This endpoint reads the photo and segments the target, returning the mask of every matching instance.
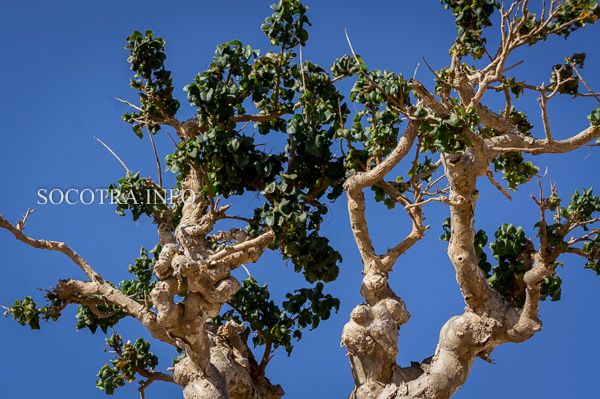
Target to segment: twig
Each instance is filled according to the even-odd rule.
[[[421,64],[419,63],[417,63],[417,64],[414,71],[412,78],[412,79],[416,79],[416,76],[418,71]]]
[[[593,96],[596,100],[596,101],[600,103],[600,96],[591,89],[591,88],[583,78],[581,74],[579,72],[575,65],[572,65],[573,69],[584,86],[589,92],[591,96]]]
[[[553,138],[550,126],[548,114],[548,105],[547,98],[546,94],[544,90],[541,90],[541,95],[539,99],[542,115],[543,127],[546,135],[546,139],[549,143],[553,142]]]
[[[95,136],[94,135],[94,139],[95,139],[109,151],[118,161],[123,167],[127,173],[131,173],[129,169],[120,157],[106,144],[100,139]]]
[[[15,227],[20,231],[24,230],[27,219],[31,214],[35,212],[35,209],[29,208],[28,208],[25,214],[18,223],[17,223]]]
[[[304,94],[307,91],[306,86],[305,76],[303,64],[303,59],[302,46],[299,47],[299,51],[300,65],[301,73],[303,88]]]
[[[460,205],[457,203],[453,202],[448,198],[444,196],[440,196],[436,197],[432,197],[420,202],[408,204],[403,208],[408,209],[415,207],[418,207],[426,204],[432,202],[440,202],[449,205]]]
[[[427,60],[424,55],[421,55],[422,59],[429,70],[435,75],[437,79],[441,81],[440,77],[438,74],[432,67]],[[448,83],[444,82],[442,82],[446,84]]]
[[[511,65],[507,67],[503,70],[503,73],[507,73],[506,72],[519,66],[524,63],[524,60],[521,60],[517,62],[516,63]]]
[[[508,200],[512,201],[512,197],[508,191],[496,180],[494,176],[492,171],[488,169],[486,172],[486,176],[487,176],[491,184],[501,192]]]
[[[145,389],[151,384],[155,381],[174,382],[172,375],[167,374],[160,372],[154,372],[146,370],[138,370],[139,374],[147,380],[143,381],[139,381],[139,385],[138,391],[140,394],[140,399],[145,399]]]
[[[115,98],[116,100],[129,106],[140,112],[144,112],[143,109],[142,109],[134,104],[126,100],[116,97]]]
[[[155,159],[157,167],[157,172],[159,180],[159,185],[161,189],[163,186],[162,170],[160,161],[158,155],[156,146],[154,141],[152,132],[148,131],[148,135],[150,139],[152,146]]]
[[[243,264],[241,266],[244,270],[249,278],[253,278],[253,277],[248,268]]]
[[[177,148],[178,144],[175,140],[170,133],[171,132],[167,132],[167,134],[173,143]]]

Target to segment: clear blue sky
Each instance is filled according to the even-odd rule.
[[[140,141],[119,118],[124,109],[113,97],[136,99],[128,87],[129,73],[123,39],[133,30],[152,29],[167,40],[168,65],[172,70],[183,117],[193,115],[180,88],[206,67],[217,44],[235,38],[259,48],[267,47],[259,25],[270,12],[267,1],[86,1],[29,1],[3,0],[0,6],[0,35],[3,39],[3,54],[0,58],[2,134],[0,138],[0,211],[14,222],[29,207],[36,207],[36,189],[46,187],[105,187],[123,174],[119,166],[93,138],[94,134],[109,143],[132,168],[153,176],[155,172],[149,141]],[[500,346],[492,355],[497,365],[476,361],[469,380],[455,398],[537,398],[591,397],[597,391],[600,315],[596,309],[600,299],[600,280],[576,258],[566,257],[563,271],[563,301],[542,304],[544,330],[525,344]],[[355,47],[369,65],[411,75],[424,54],[435,68],[447,65],[447,50],[455,33],[451,17],[437,1],[335,1],[310,1],[311,37],[303,57],[327,65],[347,51],[343,30],[347,27]],[[105,398],[94,386],[96,372],[110,357],[103,352],[103,335],[74,330],[74,306],[57,323],[44,324],[41,331],[32,331],[6,319],[0,319],[0,387],[5,398]],[[360,261],[352,239],[343,197],[326,217],[326,232],[344,258],[339,279],[328,289],[342,299],[341,311],[297,344],[291,358],[279,352],[267,370],[272,381],[283,385],[289,399],[303,398],[307,389],[317,398],[344,398],[352,391],[352,379],[344,348],[339,347],[341,329],[359,298]],[[450,316],[463,312],[463,305],[443,243],[438,240],[440,225],[448,210],[436,204],[425,210],[431,229],[429,235],[398,263],[392,277],[393,288],[405,299],[413,319],[400,331],[400,363],[419,360],[433,354],[439,329]],[[31,218],[27,232],[33,236],[67,241],[104,275],[118,282],[127,276],[127,265],[135,258],[141,246],[153,247],[157,233],[146,219],[133,224],[129,217],[119,218],[110,206],[41,206]],[[6,232],[0,232],[1,265],[0,304],[6,304],[54,285],[58,278],[83,277],[66,258],[19,244]],[[572,34],[572,41],[552,40],[533,50],[518,70],[533,81],[546,80],[551,66],[574,52],[589,52],[585,77],[594,88],[600,88],[599,26]],[[523,224],[530,231],[538,213],[528,196],[535,186],[525,186],[510,203],[481,180],[481,199],[477,209],[477,226],[493,231],[502,221]],[[578,187],[598,185],[599,152],[582,149],[566,156],[539,157],[535,162],[557,182],[561,194],[566,195]],[[595,105],[590,99],[572,103],[567,97],[551,104],[553,130],[556,137],[565,137],[587,126],[586,116]],[[274,253],[250,268],[260,282],[269,282],[275,296],[280,297],[286,288],[300,288],[303,282]],[[402,212],[370,207],[371,230],[380,249],[392,244],[410,228]],[[156,382],[147,392],[147,398],[180,398],[179,387]],[[125,320],[117,329],[128,340],[144,334],[135,321]],[[171,364],[172,348],[152,342],[164,368]],[[540,125],[536,100],[523,100],[517,106],[533,114],[533,122]],[[115,398],[137,398],[136,383],[116,391]],[[173,150],[164,133],[157,138],[162,155]],[[432,75],[422,66],[417,77],[430,83]]]

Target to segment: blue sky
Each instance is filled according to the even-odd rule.
[[[180,89],[209,64],[216,44],[236,38],[262,50],[268,47],[259,26],[270,12],[267,1],[179,1],[168,3],[155,0],[140,2],[107,0],[50,2],[5,0],[0,4],[0,30],[4,51],[0,59],[2,134],[0,138],[0,213],[16,221],[28,207],[36,207],[38,188],[58,187],[103,188],[123,175],[118,163],[92,138],[97,135],[112,146],[131,168],[153,177],[155,168],[149,141],[139,140],[119,118],[126,109],[113,98],[136,99],[128,85],[130,76],[123,41],[134,30],[151,29],[167,40],[168,66],[172,71],[183,118],[193,115]],[[524,344],[500,346],[492,355],[496,365],[477,360],[467,383],[455,398],[538,398],[589,397],[597,388],[600,316],[595,307],[600,299],[600,280],[575,257],[564,257],[562,302],[542,304],[543,331]],[[437,1],[335,1],[308,1],[313,28],[303,58],[327,65],[348,51],[343,32],[347,28],[354,46],[370,66],[411,75],[423,54],[436,69],[447,65],[447,51],[455,32],[451,17]],[[102,398],[106,395],[94,387],[95,373],[110,358],[103,350],[103,335],[74,330],[74,308],[70,308],[59,322],[42,326],[42,331],[31,331],[7,319],[0,319],[0,382],[4,398],[69,397]],[[279,352],[267,368],[270,380],[283,386],[289,399],[304,398],[307,388],[313,397],[343,398],[352,390],[352,379],[344,348],[339,347],[340,333],[352,307],[359,303],[360,261],[348,225],[343,197],[326,217],[325,232],[344,257],[339,279],[328,288],[343,301],[340,311],[297,344],[290,358]],[[441,205],[426,208],[427,221],[432,227],[428,235],[398,262],[392,276],[393,288],[404,298],[413,318],[400,332],[400,363],[423,359],[433,353],[440,326],[450,317],[464,310],[444,242],[438,240],[441,222],[449,212]],[[47,206],[39,206],[26,231],[34,237],[64,240],[84,256],[100,273],[116,282],[127,277],[127,266],[137,256],[140,246],[153,247],[157,238],[152,224],[145,220],[132,223],[129,217],[118,217],[110,206]],[[61,255],[31,249],[15,241],[7,232],[0,232],[3,278],[0,287],[0,304],[7,305],[26,295],[38,295],[37,289],[52,287],[59,278],[84,277]],[[574,52],[588,52],[586,79],[594,88],[600,88],[598,39],[600,26],[574,33],[570,41],[553,40],[514,55],[527,61],[516,70],[534,83],[546,79],[552,65]],[[509,203],[483,179],[476,224],[492,233],[502,222],[521,224],[530,232],[538,213],[528,195],[537,187],[525,185]],[[552,177],[564,197],[578,187],[598,186],[598,152],[585,148],[567,155],[536,157],[536,163]],[[595,106],[592,100],[561,98],[550,103],[555,137],[565,137],[587,126],[586,116]],[[249,267],[259,281],[269,283],[274,296],[280,298],[287,289],[300,288],[304,283],[275,253]],[[370,229],[380,249],[393,244],[410,228],[401,210],[391,211],[369,204]],[[147,398],[180,398],[179,386],[156,383],[147,391]],[[116,330],[129,340],[145,334],[135,321],[125,319]],[[154,341],[152,347],[164,368],[170,365],[174,350]],[[538,135],[540,122],[536,99],[523,99],[516,106],[532,114]],[[159,134],[156,141],[163,156],[174,149],[166,134]],[[137,397],[135,383],[116,391],[115,398]],[[422,66],[417,76],[429,85],[433,76]]]

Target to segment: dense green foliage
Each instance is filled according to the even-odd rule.
[[[4,316],[11,316],[19,325],[28,326],[34,330],[40,329],[40,321],[57,320],[60,316],[64,305],[56,296],[53,292],[48,292],[45,297],[48,303],[48,305],[38,308],[34,299],[30,295],[21,300],[16,300],[12,306],[5,309]]]
[[[123,120],[132,124],[132,129],[139,137],[143,137],[143,128],[145,127],[154,135],[160,128],[160,124],[156,122],[166,117],[175,115],[179,107],[179,102],[172,98],[173,87],[170,71],[165,69],[164,64],[166,57],[164,51],[165,41],[161,38],[155,38],[151,31],[146,31],[144,35],[137,31],[128,37],[126,49],[130,51],[128,59],[131,69],[135,74],[130,83],[131,87],[139,91],[141,112],[127,113],[123,115]]]
[[[216,319],[215,323],[220,324],[227,320],[234,320],[238,322],[247,322],[246,334],[255,333],[252,339],[254,346],[263,345],[268,345],[274,348],[283,347],[289,356],[293,348],[292,338],[299,340],[302,336],[302,329],[309,327],[313,329],[317,328],[321,320],[327,320],[334,309],[337,313],[339,306],[339,300],[328,294],[323,293],[324,283],[317,283],[314,288],[303,288],[287,294],[286,299],[279,307],[271,298],[267,285],[260,285],[254,278],[250,277],[243,281],[243,286],[232,298],[229,303],[232,309],[225,312]]]
[[[121,336],[113,333],[110,337],[106,338],[106,343],[109,350],[114,353],[116,357],[107,364],[103,365],[97,375],[96,386],[107,394],[112,395],[117,387],[124,386],[126,382],[133,382],[137,373],[141,371],[153,372],[158,363],[158,358],[150,350],[150,344],[139,337],[133,344],[129,341],[123,343]]]
[[[454,17],[458,31],[458,35],[455,48],[459,55],[471,54],[476,58],[481,58],[485,52],[485,47],[486,39],[482,37],[483,29],[492,25],[490,17],[499,6],[499,3],[495,0],[441,0],[445,7],[451,9]]]

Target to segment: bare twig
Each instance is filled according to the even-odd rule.
[[[452,201],[447,197],[445,196],[439,196],[437,197],[433,197],[416,203],[412,203],[405,206],[405,209],[409,209],[414,207],[418,207],[432,202],[440,202],[449,205],[457,205],[459,204]]]
[[[303,57],[302,46],[299,46],[299,53],[300,65],[301,73],[303,88],[304,94],[307,91],[306,84],[305,76],[303,62]]]
[[[521,60],[507,67],[503,70],[503,73],[505,73],[523,64],[524,62],[524,60]]]
[[[123,167],[128,174],[130,171],[129,169],[121,158],[106,144],[100,139],[94,136],[94,140],[95,139],[108,150]]]
[[[161,187],[162,189],[163,185],[162,170],[160,161],[158,155],[157,149],[154,141],[152,132],[148,131],[148,136],[149,136],[153,151],[156,163],[159,182],[160,189]]]
[[[485,173],[488,178],[491,184],[501,192],[508,200],[512,200],[512,197],[508,191],[496,180],[492,171],[490,170],[489,170]]]
[[[540,106],[542,114],[542,118],[544,130],[546,137],[547,142],[553,142],[553,138],[550,126],[548,114],[548,105],[546,93],[543,89],[539,98]]]
[[[116,100],[127,105],[132,108],[140,112],[143,112],[143,109],[142,109],[136,105],[126,100],[116,97],[115,98]]]
[[[590,95],[594,97],[596,101],[600,103],[600,96],[599,94],[594,92],[584,79],[578,70],[575,65],[572,65],[573,69],[584,86],[588,91]]]
[[[15,227],[20,231],[24,230],[24,229],[26,226],[26,222],[28,218],[31,214],[35,212],[35,209],[29,208],[28,208],[25,214],[21,219],[16,225]]]
[[[421,64],[419,63],[418,62],[413,73],[412,78],[412,79],[416,79],[416,76],[418,72],[419,68]]]

